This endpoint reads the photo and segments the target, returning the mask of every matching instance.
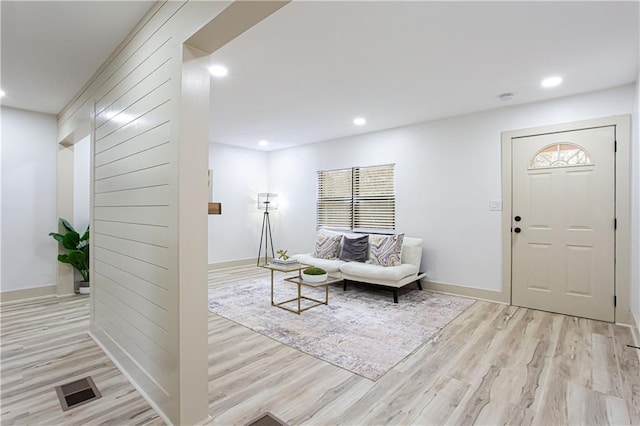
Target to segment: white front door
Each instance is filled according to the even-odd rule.
[[[615,201],[615,126],[595,128],[516,138],[512,139],[512,301],[514,305],[605,321],[614,322]]]

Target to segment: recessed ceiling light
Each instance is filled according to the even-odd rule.
[[[354,119],[353,122],[356,125],[361,126],[365,124],[366,124],[366,119],[362,117],[358,117]]]
[[[541,82],[541,86],[547,88],[554,87],[560,85],[563,81],[561,77],[557,76],[554,76],[546,78]]]
[[[270,143],[266,140],[260,140],[258,143],[259,146],[264,147],[268,146],[269,144]]]
[[[0,97],[4,97],[6,94],[3,90],[0,89]]]
[[[229,70],[225,67],[221,65],[213,65],[209,67],[209,71],[213,76],[218,77],[223,77],[227,75]]]

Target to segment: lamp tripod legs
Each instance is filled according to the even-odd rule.
[[[270,244],[272,254],[272,258],[275,258],[272,238],[271,231],[269,212],[265,210],[263,217],[261,236],[259,246],[259,251],[257,259],[257,266],[260,266],[260,258],[262,251],[262,244],[264,239],[264,245],[265,253],[264,264],[268,264],[268,249]]]

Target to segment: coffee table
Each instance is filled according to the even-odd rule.
[[[274,275],[276,271],[286,273],[297,271],[299,277],[301,277],[301,271],[304,267],[308,266],[297,262],[292,264],[284,264],[272,263],[270,262],[259,266],[270,270],[271,296],[271,304],[275,306],[274,299]]]
[[[341,283],[343,281],[341,278],[328,276],[328,278],[324,281],[316,283],[305,281],[300,275],[285,278],[286,281],[297,284],[297,297],[278,303],[274,303],[273,298],[273,292],[272,295],[272,305],[276,306],[285,310],[299,314],[304,311],[320,305],[328,305],[328,292],[329,285]],[[324,301],[315,299],[307,296],[302,295],[302,286],[307,287],[316,288],[325,287],[325,296]],[[302,299],[316,302],[315,304],[302,308],[301,307],[301,303]],[[297,301],[297,309],[292,309],[282,305],[293,301]]]
[[[342,282],[342,278],[333,277],[329,276],[325,281],[318,283],[312,283],[302,280],[301,270],[309,265],[299,263],[287,265],[272,263],[268,263],[260,266],[271,270],[271,304],[282,309],[298,314],[304,311],[323,304],[328,306],[328,285],[337,284]],[[284,301],[276,303],[274,300],[274,275],[275,271],[286,273],[297,271],[297,275],[285,278],[285,281],[291,282],[297,285],[297,297]],[[325,301],[318,300],[302,295],[302,286],[316,288],[325,287]],[[301,309],[301,303],[302,299],[317,302],[313,305]],[[297,309],[292,309],[283,305],[297,300]]]

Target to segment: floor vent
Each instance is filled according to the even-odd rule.
[[[61,407],[64,412],[70,409],[102,397],[91,377],[85,377],[85,378],[62,385],[55,387],[56,393],[60,402]]]
[[[287,426],[286,424],[274,416],[270,412],[261,416],[255,420],[247,424],[247,426]]]

